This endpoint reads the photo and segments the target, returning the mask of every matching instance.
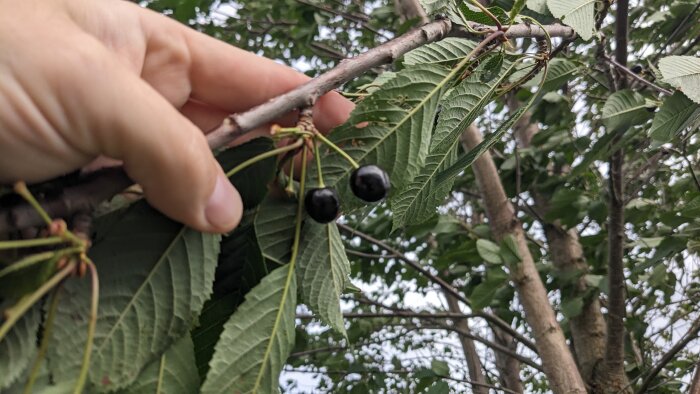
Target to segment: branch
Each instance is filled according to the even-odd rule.
[[[642,382],[641,386],[637,392],[640,393],[645,393],[653,380],[661,371],[665,366],[675,358],[676,354],[686,347],[688,343],[697,338],[698,334],[700,331],[700,318],[693,323],[691,328],[681,340],[677,343],[666,353],[662,357],[659,361],[650,371]]]
[[[652,82],[647,80],[639,75],[630,70],[628,67],[624,66],[608,56],[604,54],[604,59],[611,64],[635,80],[652,88],[659,92],[670,96],[674,93]]]
[[[389,245],[366,234],[341,223],[337,223],[338,228],[353,236],[357,236],[390,252],[398,259],[404,262],[420,273],[431,281],[439,286],[445,291],[451,294],[467,305],[471,303],[458,291],[448,283],[442,279],[434,275],[424,268],[417,262],[410,259],[402,253]],[[474,315],[484,318],[510,334],[530,349],[537,353],[537,349],[534,343],[515,330],[507,323],[498,317],[483,310],[475,313]]]
[[[394,62],[409,51],[419,47],[439,40],[451,34],[464,37],[466,29],[462,27],[453,28],[452,23],[446,19],[440,19],[408,32],[401,36],[355,57],[341,61],[339,65],[325,73],[290,91],[274,98],[243,113],[230,115],[216,128],[206,135],[209,145],[213,150],[224,147],[238,137],[256,128],[271,122],[296,109],[312,106],[320,96],[359,76],[369,70],[382,65]],[[133,183],[121,168],[113,168],[99,171],[86,178],[82,183],[65,189],[55,197],[41,202],[51,217],[68,217],[77,211],[92,211],[99,203],[112,197]],[[0,234],[42,225],[40,218],[27,204],[14,207],[0,209]],[[531,37],[539,37],[544,35],[544,30],[538,26],[521,24],[510,26],[506,34],[506,38]],[[553,37],[568,37],[576,34],[571,28],[557,24],[543,27]],[[471,29],[485,32],[492,31],[494,27],[473,23]]]
[[[342,314],[344,318],[407,318],[430,319],[459,318],[467,318],[476,317],[476,314],[470,314],[447,312],[416,312],[405,310],[396,310],[392,312],[381,313],[370,313],[350,312]],[[307,320],[316,318],[316,316],[309,314],[297,314],[296,319]]]

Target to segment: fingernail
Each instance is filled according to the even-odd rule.
[[[240,220],[242,209],[242,204],[240,196],[224,174],[220,174],[217,178],[216,186],[209,200],[205,209],[205,215],[207,220],[212,227],[219,231],[228,231],[237,225]]]

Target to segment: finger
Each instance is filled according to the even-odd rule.
[[[242,204],[239,194],[232,186],[213,156],[202,132],[148,84],[119,64],[109,62],[109,53],[96,56],[98,72],[84,72],[78,81],[72,81],[72,101],[82,103],[86,106],[79,109],[89,118],[85,126],[94,131],[90,138],[82,138],[75,144],[87,144],[81,148],[89,151],[96,148],[97,152],[116,159],[123,160],[125,169],[131,178],[143,187],[146,199],[156,208],[171,217],[201,231],[214,232],[225,232],[236,226],[242,214]]]
[[[308,81],[309,77],[283,65],[232,46],[186,27],[170,19],[147,10],[140,10],[145,21],[143,25],[147,35],[160,35],[167,34],[171,37],[183,37],[190,52],[190,74],[191,98],[222,108],[227,111],[237,113],[263,103]],[[314,120],[319,130],[326,132],[345,121],[353,107],[352,103],[336,92],[330,92],[319,99],[315,107]]]

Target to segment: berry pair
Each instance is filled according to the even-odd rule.
[[[350,179],[350,186],[354,195],[366,202],[375,202],[385,198],[390,188],[390,181],[387,173],[382,169],[375,165],[365,165],[357,168],[352,172]],[[321,187],[308,190],[305,196],[305,208],[310,217],[320,223],[328,223],[336,219],[340,213],[340,203],[337,192],[333,188],[327,187]]]

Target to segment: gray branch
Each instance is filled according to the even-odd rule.
[[[313,105],[319,97],[375,67],[394,62],[409,51],[424,45],[440,40],[449,35],[481,39],[485,38],[471,33],[463,26],[453,26],[448,19],[440,19],[422,26],[353,58],[342,60],[338,66],[298,87],[245,112],[228,116],[222,124],[207,135],[209,146],[213,149],[224,147],[238,136],[270,122],[291,111]],[[96,172],[77,185],[65,188],[51,199],[40,201],[48,213],[55,218],[68,218],[77,212],[91,212],[102,202],[112,197],[133,183],[120,167]],[[0,234],[42,225],[43,221],[29,205],[24,204],[8,208],[0,208]],[[505,35],[507,38],[542,37],[547,32],[552,37],[573,37],[576,33],[569,27],[558,24],[544,26],[544,30],[537,25],[517,24],[509,27]],[[470,22],[470,29],[486,34],[494,31],[493,27]]]

